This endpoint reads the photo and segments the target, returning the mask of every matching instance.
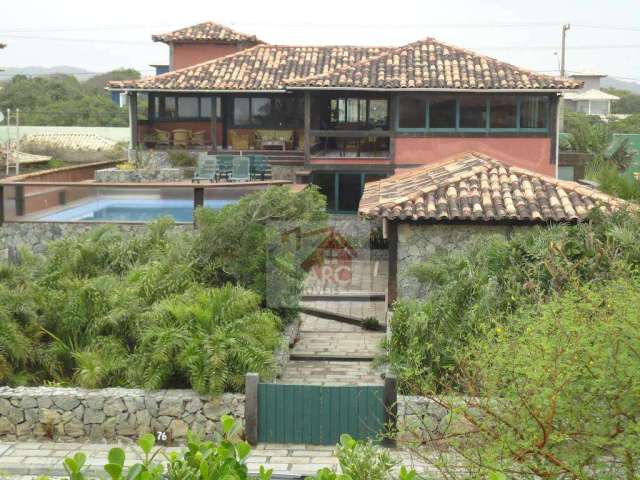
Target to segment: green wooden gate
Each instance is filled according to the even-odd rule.
[[[347,433],[356,439],[375,438],[384,432],[385,418],[384,386],[322,386],[274,384],[260,383],[257,390],[258,402],[258,442],[289,443],[328,445],[338,443],[341,433]]]

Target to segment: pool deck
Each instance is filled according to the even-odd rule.
[[[105,182],[95,182],[95,180],[86,180],[73,182],[67,181],[0,181],[0,186],[45,187],[75,187],[134,188],[138,189],[145,188],[183,188],[187,187],[196,188],[208,188],[251,187],[289,185],[293,185],[292,181],[284,180],[275,180],[232,182],[227,181],[221,182],[202,182],[198,183],[187,180],[176,182],[125,182],[121,183]]]

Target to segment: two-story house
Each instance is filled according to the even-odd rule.
[[[209,151],[261,151],[269,156],[275,178],[294,178],[319,185],[327,196],[330,211],[355,212],[365,183],[388,176],[400,169],[435,163],[465,151],[480,152],[507,163],[555,177],[557,162],[558,102],[563,90],[580,88],[580,81],[550,77],[429,38],[398,47],[322,45],[318,46],[272,45],[211,23],[153,37],[171,44],[173,67],[182,67],[164,74],[135,81],[112,82],[109,88],[127,91],[132,121],[132,144],[158,148],[174,148],[165,133],[178,129],[194,132],[194,145],[179,144],[179,148],[203,148]],[[237,39],[228,50],[222,49],[220,36]],[[216,57],[206,60],[206,52],[194,53],[201,44]],[[145,112],[138,112],[138,97],[147,98]]]

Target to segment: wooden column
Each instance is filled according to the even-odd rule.
[[[128,101],[129,107],[129,113],[130,135],[131,135],[130,142],[130,149],[136,149],[138,145],[138,115],[137,96],[137,92],[127,92]]]
[[[4,203],[4,186],[0,184],[0,225],[1,227],[5,220]]]
[[[397,419],[398,415],[397,394],[397,381],[395,377],[391,376],[387,376],[385,379],[383,399],[385,412],[385,422],[386,432],[384,436],[384,445],[390,447],[395,446],[395,438],[397,431]]]
[[[561,119],[561,111],[560,107],[561,97],[557,95],[550,96],[549,113],[549,123],[548,127],[550,138],[550,163],[556,166],[556,173],[558,169],[558,160],[557,156],[558,152],[558,137]]]
[[[256,373],[247,373],[245,377],[245,437],[247,442],[252,445],[256,445],[258,442],[258,391],[259,375]]]
[[[397,281],[398,257],[398,223],[394,221],[388,222],[388,276],[387,299],[387,304],[390,308],[397,298],[397,292],[398,288]]]
[[[389,99],[389,130],[390,134],[389,143],[389,156],[394,170],[393,173],[395,173],[395,157],[396,127],[397,105],[397,97],[392,95]]]
[[[211,119],[211,127],[210,131],[212,146],[212,153],[216,153],[217,149],[217,118],[218,114],[217,109],[217,97],[212,97],[211,102],[212,100]]]
[[[310,145],[311,113],[311,107],[310,92],[306,91],[304,93],[304,157],[305,165],[308,165],[310,156]]]

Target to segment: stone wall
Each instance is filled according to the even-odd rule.
[[[276,180],[285,180],[294,182],[295,180],[296,172],[307,169],[302,165],[291,165],[275,164],[271,164],[271,179]]]
[[[82,234],[101,225],[94,223],[70,223],[48,222],[23,222],[13,223],[9,222],[0,225],[0,260],[10,258],[17,248],[24,247],[38,253],[44,252],[49,242],[69,236]],[[145,232],[147,224],[119,224],[113,223],[112,225],[126,235],[139,234]],[[194,229],[192,225],[177,225],[173,228],[180,228],[190,230]]]
[[[128,170],[123,170],[116,168],[98,170],[94,173],[96,182],[116,183],[137,183],[160,182],[176,182],[184,180],[185,174],[183,170],[179,168],[142,169]]]
[[[511,235],[515,229],[528,228],[530,227],[516,227],[508,225],[451,224],[424,224],[409,222],[403,222],[398,225],[398,298],[422,298],[428,293],[426,287],[420,284],[409,273],[410,268],[426,260],[433,255],[440,254],[462,249],[479,238],[497,235],[506,237]]]
[[[442,436],[451,431],[452,425],[452,418],[450,415],[450,411],[433,399],[425,397],[411,396],[398,396],[398,429],[400,441],[415,441],[422,442]]]
[[[135,389],[112,389],[92,390],[69,388],[37,387],[24,387],[18,388],[0,387],[0,440],[5,441],[32,439],[50,439],[56,441],[91,441],[134,440],[144,433],[164,432],[172,442],[181,443],[189,430],[208,435],[219,429],[219,420],[222,415],[232,415],[242,426],[244,419],[244,394],[224,394],[211,400],[190,390],[173,390],[147,391]]]

